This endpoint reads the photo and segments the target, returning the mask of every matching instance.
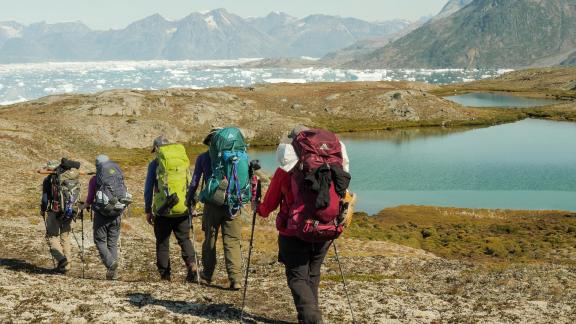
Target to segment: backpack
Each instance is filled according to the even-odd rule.
[[[153,207],[154,214],[159,216],[176,217],[184,215],[187,211],[186,200],[186,195],[189,183],[191,178],[190,173],[190,162],[184,146],[181,144],[169,144],[161,146],[157,149],[157,159],[158,165],[156,171],[157,191],[154,196]]]
[[[247,152],[247,145],[241,131],[237,128],[232,127],[230,128],[224,128],[216,132],[211,139],[210,143],[209,152],[212,168],[212,175],[208,180],[206,186],[200,195],[200,199],[204,203],[208,202],[220,206],[228,206],[231,218],[235,216],[242,206],[249,203],[251,199],[251,185],[249,175],[249,158]]]
[[[51,183],[52,192],[51,193],[52,198],[51,205],[51,211],[60,215],[64,219],[66,220],[74,218],[78,212],[77,203],[80,197],[81,185],[79,181],[79,171],[76,169],[70,169],[65,171],[62,169],[58,168],[52,176]]]
[[[131,201],[131,196],[128,192],[124,180],[124,176],[121,170],[117,164],[111,161],[107,161],[97,166],[96,175],[96,188],[95,200],[93,205],[93,209],[100,214],[107,217],[119,217],[124,211],[124,210]]]
[[[294,199],[291,209],[291,219],[297,226],[297,237],[308,242],[323,242],[333,240],[339,237],[345,226],[340,217],[343,206],[342,199],[345,195],[350,181],[350,175],[343,170],[343,161],[341,145],[337,136],[329,131],[314,129],[300,132],[293,140],[292,144],[299,158],[299,162],[292,171],[291,186]]]

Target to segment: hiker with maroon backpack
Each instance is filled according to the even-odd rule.
[[[91,208],[94,212],[93,227],[93,238],[101,259],[106,269],[106,280],[117,280],[119,263],[118,254],[118,242],[120,238],[121,224],[121,218],[124,211],[131,202],[131,196],[128,192],[124,181],[124,177],[123,173],[117,164],[109,160],[108,156],[99,154],[96,158],[96,175],[92,177],[89,183],[87,197],[85,203],[82,208]]]
[[[280,164],[273,177],[263,202],[258,207],[258,213],[265,218],[279,206],[280,210],[275,223],[279,232],[279,261],[284,264],[288,285],[291,290],[298,315],[298,323],[322,323],[322,317],[318,304],[318,289],[320,281],[320,269],[331,243],[343,232],[344,222],[341,218],[343,207],[342,200],[345,196],[351,176],[345,171],[341,143],[335,135],[323,130],[312,130],[300,125],[294,129],[289,136],[292,140],[292,144],[280,144],[276,153]]]

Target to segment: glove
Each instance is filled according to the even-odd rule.
[[[146,213],[146,217],[148,224],[153,225],[154,225],[154,219],[152,213]]]

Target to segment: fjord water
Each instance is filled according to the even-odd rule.
[[[500,107],[511,108],[513,107],[518,108],[544,106],[556,103],[559,101],[547,99],[528,98],[495,93],[468,93],[462,95],[448,96],[444,98],[464,106],[473,107]]]
[[[26,64],[0,64],[0,106],[39,98],[44,96],[65,93],[93,93],[104,90],[119,89],[149,90],[171,88],[203,88],[233,86],[249,86],[262,83],[290,82],[294,83],[317,82],[372,81],[393,81],[397,80],[416,81],[431,83],[452,83],[484,79],[500,75],[508,70],[494,69],[479,70],[447,69],[434,70],[428,69],[360,70],[325,68],[246,68],[241,65],[255,59],[240,59],[236,60],[190,61],[129,61],[36,63]]]
[[[525,120],[519,122],[486,128],[461,130],[423,129],[375,132],[363,134],[345,134],[340,137],[346,145],[350,156],[352,179],[351,189],[359,194],[358,209],[372,214],[387,207],[407,204],[480,208],[540,209],[553,210],[576,210],[576,146],[574,142],[576,135],[576,124],[572,123],[537,120]],[[255,151],[252,156],[262,160],[263,168],[272,173],[276,165],[273,151]]]

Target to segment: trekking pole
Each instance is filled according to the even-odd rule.
[[[122,252],[122,242],[121,244],[122,238],[122,219],[125,214],[126,214],[126,210],[120,217],[119,222],[119,227],[118,245],[118,261],[117,259],[119,265],[123,263]]]
[[[252,220],[251,233],[249,247],[246,269],[244,284],[244,288],[242,300],[242,306],[241,311],[240,322],[243,323],[244,309],[245,308],[246,296],[248,285],[248,280],[250,265],[251,255],[253,246],[253,242],[255,226],[257,210],[257,208],[254,208]],[[261,195],[261,184],[260,180],[257,180],[256,191],[256,196],[254,200],[257,203],[259,203]]]
[[[51,249],[52,251],[50,242],[47,237],[47,236],[45,236],[46,239],[48,244],[49,249],[49,253],[51,256],[52,261],[53,263],[53,267],[56,268],[56,263],[53,255],[52,254]],[[47,235],[48,231],[47,226],[47,222],[45,214],[42,215],[44,222],[45,226],[46,234]]]
[[[341,263],[339,258],[338,251],[336,246],[336,242],[334,239],[333,244],[336,259],[339,266],[340,271],[343,284],[348,303],[350,310],[350,311],[352,318],[352,323],[356,323],[355,317],[352,306],[348,291],[346,282]]]
[[[85,271],[84,252],[84,210],[82,209],[80,213],[81,221],[82,242],[81,254],[82,268],[82,277],[84,280],[85,276]]]
[[[189,218],[192,235],[192,241],[194,253],[195,262],[196,266],[197,283],[200,285],[200,276],[199,269],[198,254],[196,248],[196,243],[195,232],[193,223],[193,219],[191,210],[189,208]]]

